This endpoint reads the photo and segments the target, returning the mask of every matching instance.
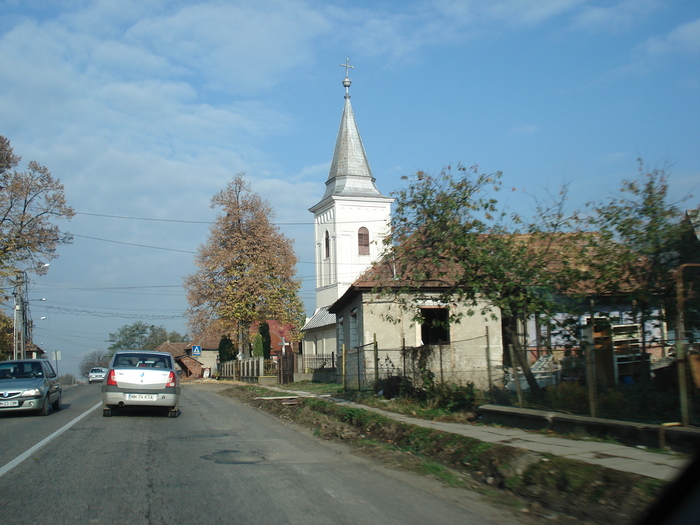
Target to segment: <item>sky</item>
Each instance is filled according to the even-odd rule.
[[[570,207],[613,196],[623,179],[636,178],[639,158],[649,167],[669,170],[670,197],[689,209],[697,207],[700,178],[700,3],[695,0],[384,0],[227,0],[213,1],[179,0],[0,0],[0,134],[8,138],[17,154],[46,166],[62,183],[76,217],[59,223],[75,242],[61,247],[46,276],[30,275],[29,297],[35,342],[49,352],[60,351],[59,372],[77,374],[84,354],[109,347],[109,334],[137,320],[186,334],[184,277],[195,273],[196,248],[206,240],[216,212],[209,200],[240,172],[275,210],[274,221],[294,243],[307,316],[315,309],[312,214],[308,211],[323,195],[344,101],[344,61],[349,57],[353,110],[379,190],[388,196],[406,186],[402,178],[420,170],[435,173],[449,165],[478,165],[481,172],[503,171],[505,204],[526,214],[535,198],[546,198],[567,184]]]

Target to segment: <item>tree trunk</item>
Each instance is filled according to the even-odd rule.
[[[514,370],[519,365],[526,379],[533,397],[536,402],[542,401],[542,392],[530,368],[529,362],[526,355],[526,351],[521,342],[517,332],[517,320],[514,318],[503,318],[503,326],[506,344],[512,344],[513,346],[518,363],[510,363]]]

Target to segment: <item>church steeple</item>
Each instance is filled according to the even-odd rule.
[[[376,186],[355,119],[350,100],[349,89],[352,83],[348,75],[350,66],[347,60],[342,66],[347,70],[342,84],[345,89],[344,107],[324,194],[320,201],[309,209],[314,215],[316,274],[316,298],[317,308],[326,307],[335,302],[348,288],[379,256],[382,250],[382,241],[388,230],[392,198],[383,196]]]
[[[345,89],[345,103],[330,169],[322,202],[332,195],[354,197],[383,197],[377,188],[356,122],[350,100],[349,89],[352,82],[348,75],[348,69],[355,67],[350,65],[346,59],[346,63],[340,65],[346,68],[346,75],[343,81]]]

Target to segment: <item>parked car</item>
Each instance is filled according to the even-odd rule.
[[[88,377],[88,381],[90,385],[93,382],[102,382],[106,374],[106,368],[92,368],[89,372]]]
[[[102,386],[103,416],[108,417],[112,415],[113,410],[129,407],[161,407],[167,410],[169,417],[177,417],[179,412],[179,401],[180,393],[179,376],[175,368],[174,358],[168,353],[162,352],[130,351],[121,351],[115,353],[111,361]]]
[[[44,416],[49,414],[50,409],[60,410],[62,390],[58,376],[48,360],[40,359],[27,359],[0,362],[0,412],[19,411],[31,411]]]

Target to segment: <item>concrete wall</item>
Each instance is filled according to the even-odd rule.
[[[388,297],[378,297],[374,294],[365,293],[356,297],[337,317],[343,319],[343,339],[347,347],[364,346],[367,350],[365,357],[365,365],[373,374],[374,364],[371,349],[376,335],[379,352],[380,374],[389,375],[402,372],[406,366],[401,351],[402,347],[421,347],[421,325],[412,320],[414,313],[406,311],[395,301]],[[488,375],[489,357],[494,379],[501,376],[503,347],[499,316],[494,319],[477,314],[469,317],[466,307],[452,305],[452,309],[463,314],[460,321],[450,324],[450,344],[433,347],[433,352],[429,365],[438,380],[460,383],[471,381],[481,388],[488,387]],[[422,307],[439,306],[435,301],[422,301]]]
[[[302,353],[305,355],[313,355],[337,353],[336,340],[336,328],[334,324],[333,326],[319,329],[310,330],[305,333],[302,345]]]

